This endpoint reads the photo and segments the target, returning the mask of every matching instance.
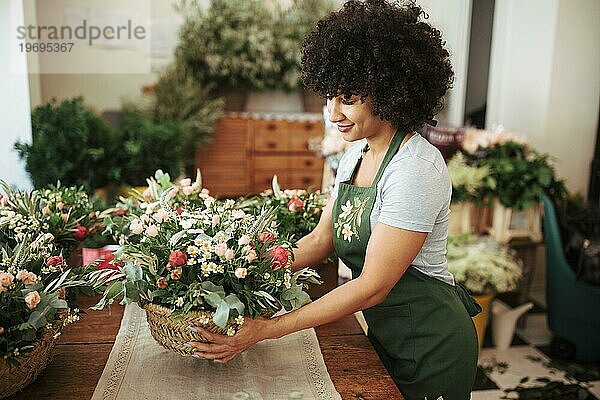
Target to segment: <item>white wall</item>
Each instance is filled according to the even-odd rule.
[[[600,55],[598,43],[600,38],[600,2],[596,0],[503,0],[496,2],[490,66],[486,127],[491,129],[498,125],[526,136],[534,148],[555,157],[558,175],[565,179],[569,190],[586,194],[589,181],[589,169],[595,142],[598,117],[598,105],[600,81]]]
[[[5,181],[22,189],[27,189],[31,187],[30,179],[24,169],[24,165],[13,150],[13,143],[18,140],[31,142],[30,112],[29,105],[29,90],[27,70],[27,60],[25,54],[15,51],[11,52],[11,12],[15,12],[13,18],[18,18],[16,22],[22,24],[23,18],[23,10],[21,1],[0,1],[0,61],[0,114],[0,178]],[[11,61],[15,63],[12,66],[18,73],[11,72]],[[17,6],[16,10],[11,10],[11,5]]]
[[[449,53],[455,76],[454,87],[448,91],[445,109],[439,114],[437,119],[442,123],[452,126],[461,126],[464,121],[464,115],[469,47],[471,12],[471,0],[418,0],[417,2],[430,16],[430,23],[441,31]]]

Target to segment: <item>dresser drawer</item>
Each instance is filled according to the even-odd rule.
[[[292,189],[306,189],[310,187],[314,189],[320,189],[322,184],[322,173],[314,172],[306,171],[308,172],[303,172],[289,171],[287,178],[287,186],[279,185],[283,188]]]
[[[257,171],[277,173],[283,173],[287,168],[289,156],[277,156],[259,155],[255,155],[254,158],[254,170]]]
[[[255,193],[259,193],[267,189],[271,189],[272,187],[273,173],[262,171],[255,171],[253,178],[253,187]],[[278,183],[282,190],[288,188],[288,174],[284,171],[281,173],[277,174]]]
[[[288,149],[288,144],[286,139],[287,133],[286,135],[287,122],[283,121],[269,120],[256,120],[254,123],[254,150],[260,152],[287,151]]]
[[[310,171],[320,172],[323,170],[324,162],[322,159],[316,156],[288,156],[287,159],[287,166],[289,170],[293,170]]]
[[[309,151],[308,144],[310,138],[322,138],[324,133],[323,123],[319,122],[298,122],[294,121],[289,123],[288,130],[288,151],[302,151],[304,152]]]

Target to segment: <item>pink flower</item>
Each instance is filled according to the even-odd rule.
[[[289,253],[284,247],[280,246],[276,246],[271,249],[270,254],[273,259],[273,269],[278,269],[287,266],[289,259]]]
[[[169,260],[169,264],[174,267],[179,267],[185,265],[187,262],[187,256],[185,252],[178,250],[179,251],[174,251],[170,253]]]
[[[6,272],[2,272],[1,274],[0,272],[0,286],[7,288],[13,285],[14,277],[12,274]]]
[[[158,223],[161,223],[167,221],[168,219],[168,215],[166,211],[161,208],[151,217]]]
[[[265,243],[274,241],[275,237],[274,233],[269,231],[265,231],[265,232],[260,233],[258,238],[260,242]]]
[[[301,210],[304,206],[304,204],[302,200],[296,197],[295,197],[291,199],[290,199],[287,205],[288,210],[292,212],[295,212]]]
[[[87,229],[85,226],[81,226],[81,225],[76,228],[75,232],[73,232],[73,236],[76,240],[80,241],[83,241],[87,236]]]
[[[214,215],[212,218],[212,224],[213,226],[217,225],[220,221],[220,216],[218,215]]]
[[[228,250],[227,245],[226,243],[220,243],[215,246],[215,253],[220,257],[224,256],[227,250]]]
[[[173,269],[170,274],[171,278],[171,279],[175,280],[179,280],[181,277],[182,270],[178,268],[179,269]]]
[[[159,232],[157,226],[155,225],[151,225],[147,227],[145,232],[147,236],[151,237],[155,237],[158,236]]]
[[[225,253],[225,256],[226,260],[230,261],[231,260],[235,257],[235,254],[233,250],[231,249],[227,249]]]
[[[16,279],[21,281],[26,285],[32,285],[36,283],[38,278],[34,273],[26,271],[27,270],[19,270],[17,274]]]
[[[251,241],[251,237],[248,235],[243,235],[238,241],[238,245],[242,246],[244,245],[248,245]]]
[[[8,201],[7,197],[5,196],[0,195],[0,206],[5,207],[7,205]]]
[[[197,182],[193,182],[191,186],[194,191],[196,191],[200,190],[200,184]]]
[[[139,219],[135,219],[130,223],[129,228],[132,233],[137,235],[142,233],[144,229],[143,224]]]
[[[256,251],[254,250],[250,250],[246,256],[246,261],[250,263],[255,260],[256,260],[257,256]]]
[[[212,197],[207,197],[204,201],[204,205],[207,207],[211,206],[210,205],[214,203],[214,198]]]
[[[143,198],[147,200],[151,200],[153,198],[153,194],[151,188],[149,187],[145,189],[142,194]]]
[[[65,223],[68,221],[69,215],[67,214],[63,214],[65,213],[61,214],[62,221]]]
[[[191,183],[192,183],[190,178],[187,178],[180,180],[179,184],[183,187],[190,187]]]
[[[194,189],[190,186],[184,186],[182,189],[184,195],[189,196],[194,192]]]
[[[242,279],[246,277],[247,275],[247,269],[245,268],[237,268],[234,273],[237,278]]]
[[[119,208],[115,211],[115,215],[121,217],[127,214],[127,210],[122,208]]]
[[[40,295],[37,291],[32,291],[34,292],[30,292],[25,296],[25,300],[24,298],[26,304],[29,309],[33,309],[39,304],[40,300],[41,300]]]
[[[47,205],[45,205],[42,210],[42,213],[45,215],[49,215],[51,212],[50,207]]]
[[[168,283],[166,281],[164,277],[159,277],[157,281],[157,287],[163,289],[168,287]]]
[[[50,267],[51,266],[62,266],[63,264],[63,260],[62,256],[50,256],[46,261],[46,266]]]
[[[58,202],[56,205],[56,206],[58,210],[62,210],[64,207],[64,203],[62,202]]]

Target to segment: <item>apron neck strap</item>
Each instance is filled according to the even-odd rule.
[[[376,187],[378,183],[382,176],[385,169],[390,162],[393,157],[398,151],[403,140],[406,137],[407,133],[400,133],[398,130],[394,135],[384,158],[375,177],[372,182],[371,187]]]

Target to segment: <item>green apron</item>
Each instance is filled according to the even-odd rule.
[[[446,400],[469,400],[476,373],[477,353],[477,336],[471,317],[482,310],[461,285],[453,286],[409,267],[382,303],[362,311],[369,326],[368,336],[386,368],[406,399],[437,399],[440,395]],[[352,271],[353,278],[359,277],[364,264],[367,245],[371,234],[370,215],[375,203],[377,185],[385,169],[399,148],[406,134],[397,132],[370,187],[359,187],[351,184],[361,160],[359,160],[349,181],[340,183],[338,195],[333,210],[334,246],[337,254]]]

